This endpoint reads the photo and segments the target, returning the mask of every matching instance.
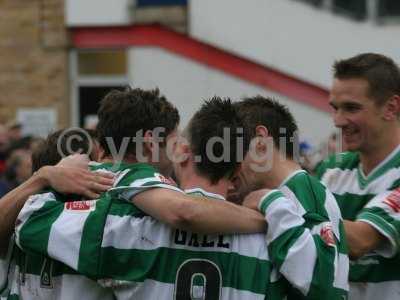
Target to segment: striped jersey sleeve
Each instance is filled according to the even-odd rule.
[[[129,201],[137,194],[146,190],[154,188],[163,188],[177,191],[182,192],[171,179],[168,178],[157,172],[155,169],[148,165],[144,164],[135,164],[133,168],[128,168],[123,170],[119,173],[117,178],[116,185],[108,191],[110,196]]]
[[[22,250],[28,253],[46,255],[63,263],[73,269],[78,271],[82,270],[84,274],[90,277],[96,277],[97,268],[94,255],[91,256],[92,260],[86,262],[81,267],[79,258],[80,254],[87,249],[86,244],[94,248],[102,242],[98,238],[101,233],[101,226],[104,221],[104,213],[106,213],[109,203],[108,198],[97,200],[80,201],[64,203],[56,200],[55,195],[51,193],[47,193],[39,196],[35,196],[28,200],[23,209],[18,216],[16,228],[16,243]],[[89,236],[90,241],[86,240],[84,243],[85,236]],[[90,227],[90,233],[86,230]]]
[[[168,184],[151,166],[136,163],[132,168],[125,165],[117,170],[113,170],[117,177],[114,188],[102,195],[100,199],[62,202],[66,199],[58,198],[56,193],[50,192],[32,196],[23,207],[17,219],[16,230],[16,243],[20,248],[28,253],[47,255],[54,259],[59,261],[82,274],[94,279],[98,278],[100,254],[96,249],[101,249],[103,233],[113,202],[125,198],[124,193],[129,193],[130,197],[153,187],[178,189]],[[132,214],[146,215],[141,211],[132,203],[125,203]],[[100,165],[93,170],[98,171],[111,168]]]
[[[341,249],[343,245],[335,234],[332,223],[328,220],[321,218],[319,224],[315,226],[310,226],[304,217],[304,208],[294,201],[286,196],[279,190],[272,190],[260,200],[259,210],[263,213],[268,224],[266,239],[271,262],[281,275],[289,282],[290,286],[300,292],[303,299],[346,299],[348,288],[347,279],[349,264],[345,249]],[[341,224],[339,231],[344,231]]]
[[[374,227],[379,232],[386,237],[386,241],[378,248],[373,251],[385,257],[389,258],[393,257],[399,253],[400,239],[400,188],[379,194],[369,201],[367,205],[359,212],[356,219],[367,223]]]

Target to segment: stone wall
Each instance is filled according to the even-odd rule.
[[[69,98],[68,75],[68,39],[67,32],[64,22],[64,0],[0,0],[0,122],[5,122],[13,120],[18,108],[35,108],[40,107],[55,108],[57,111],[59,127],[69,125]]]

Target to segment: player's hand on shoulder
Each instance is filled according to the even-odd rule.
[[[106,191],[112,187],[114,182],[114,178],[113,174],[108,173],[92,172],[87,169],[83,169],[78,167],[69,167],[56,165],[58,166],[48,166],[41,169],[39,171],[49,186],[61,193],[70,194],[76,194],[81,195],[90,199],[95,199],[99,197],[101,193]]]
[[[259,204],[260,202],[267,193],[271,191],[268,189],[259,189],[261,190],[257,190],[250,193],[245,197],[243,202],[242,205],[249,208],[256,210],[258,210]]]

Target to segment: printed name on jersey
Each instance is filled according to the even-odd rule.
[[[90,211],[94,211],[96,207],[96,201],[98,200],[87,200],[83,201],[65,202],[65,209],[70,211],[85,212]]]
[[[397,213],[400,212],[400,189],[396,189],[390,194],[389,195],[383,202],[384,203],[390,207],[393,211]]]
[[[231,247],[229,242],[225,241],[224,235],[213,236],[203,235],[195,233],[177,229],[175,231],[174,243],[178,245],[185,245],[195,247],[211,247],[224,248],[228,249]]]

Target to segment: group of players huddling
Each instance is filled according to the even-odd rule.
[[[101,102],[96,135],[90,142],[79,129],[63,130],[51,134],[32,156],[34,176],[0,200],[0,299],[199,299],[210,300],[227,299],[396,299],[400,297],[400,70],[392,60],[382,55],[368,53],[335,62],[330,98],[335,125],[342,130],[346,152],[332,156],[318,165],[313,176],[302,170],[297,161],[297,125],[289,110],[276,100],[261,96],[249,97],[233,102],[227,98],[214,97],[204,102],[184,130],[178,132],[179,112],[158,90],[129,89],[109,92]],[[64,154],[72,154],[74,147],[90,155],[75,155],[62,159]]]

